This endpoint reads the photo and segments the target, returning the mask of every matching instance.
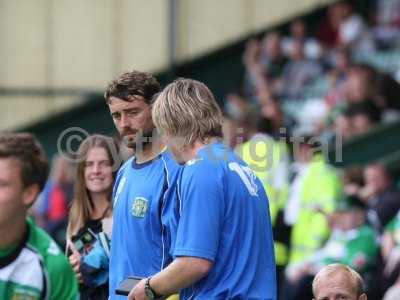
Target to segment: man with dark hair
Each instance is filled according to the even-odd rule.
[[[31,220],[27,219],[28,209],[32,206],[45,184],[48,174],[48,163],[42,148],[36,139],[31,134],[0,133],[0,140],[0,276],[0,299],[49,299],[56,300],[61,299],[72,300],[78,298],[76,278],[66,258],[52,239]]]
[[[400,209],[400,190],[399,190],[387,169],[382,164],[376,163],[365,166],[363,174],[365,184],[358,192],[359,196],[365,201],[368,206],[368,220],[380,233],[384,228],[395,216]]]
[[[114,187],[113,198],[113,216],[114,220],[112,234],[109,276],[110,299],[118,299],[122,297],[116,295],[116,289],[120,282],[129,276],[148,277],[162,270],[171,260],[169,253],[171,238],[169,222],[171,222],[173,213],[170,209],[174,194],[174,187],[179,167],[166,150],[154,127],[151,115],[151,102],[153,98],[160,90],[160,85],[154,77],[147,73],[132,71],[121,75],[110,83],[105,93],[105,98],[115,125],[126,145],[134,151],[134,157],[130,158],[119,170]]]

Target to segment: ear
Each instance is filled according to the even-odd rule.
[[[367,296],[364,292],[362,295],[361,294],[358,300],[367,300]]]
[[[33,184],[25,188],[23,194],[23,204],[24,204],[28,207],[32,206],[36,199],[40,191],[39,186],[38,184]]]

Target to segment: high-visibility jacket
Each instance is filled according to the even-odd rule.
[[[317,250],[321,248],[329,236],[330,231],[327,216],[334,211],[337,201],[341,198],[342,190],[341,182],[336,170],[323,161],[323,157],[317,154],[310,163],[301,183],[300,195],[300,209],[297,221],[293,226],[290,240],[291,246],[289,260],[289,265],[295,265],[303,262],[309,258]]]
[[[289,159],[287,146],[285,142],[275,140],[271,137],[265,134],[255,134],[250,140],[240,145],[236,148],[236,152],[253,170],[262,183],[267,194],[269,202],[269,206],[272,226],[275,227],[278,214],[283,211],[288,195],[288,187]],[[288,256],[288,250],[286,245],[280,241],[278,235],[274,233],[275,256],[276,264],[282,266],[286,264]]]

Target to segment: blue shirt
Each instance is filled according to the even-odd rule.
[[[148,162],[140,164],[136,163],[135,158],[129,159],[119,170],[113,192],[113,227],[111,241],[111,247],[109,273],[109,281],[110,299],[126,299],[115,294],[115,290],[122,280],[130,276],[147,277],[158,272],[166,266],[173,258],[169,255],[171,237],[168,228],[172,227],[169,222],[176,222],[175,216],[171,215],[168,208],[173,206],[174,196],[176,191],[175,186],[180,167],[173,159],[169,152],[163,152],[156,158]]]
[[[180,216],[173,255],[177,257],[186,256],[203,258],[213,262],[213,266],[207,276],[196,283],[192,286],[181,291],[181,300],[190,299],[276,299],[276,279],[272,232],[269,211],[268,199],[261,183],[250,168],[228,148],[220,143],[215,143],[202,148],[198,153],[197,158],[186,163],[179,182],[178,192],[180,200]]]

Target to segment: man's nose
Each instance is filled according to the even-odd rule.
[[[121,115],[120,126],[123,127],[129,127],[129,121],[128,117],[124,114]]]

